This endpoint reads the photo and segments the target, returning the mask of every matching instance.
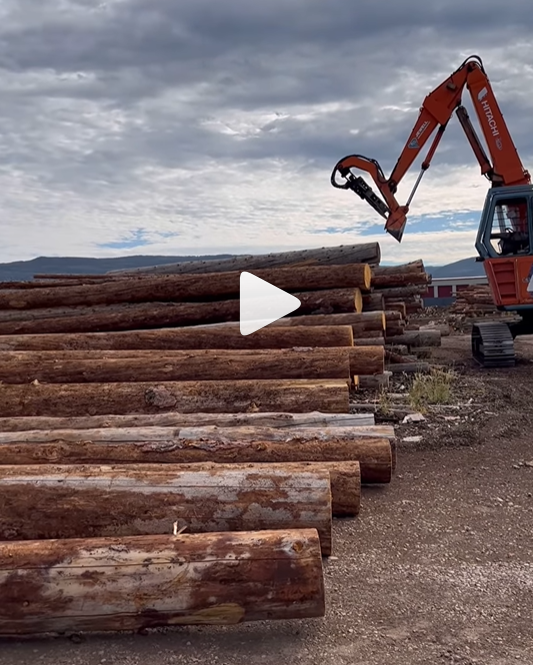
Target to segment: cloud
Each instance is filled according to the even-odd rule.
[[[472,53],[480,52],[525,166],[533,155],[533,137],[530,131],[533,47],[529,39],[533,22],[525,0],[509,0],[502,15],[501,3],[406,0],[386,7],[367,0],[350,5],[343,0],[270,0],[266,3],[165,0],[6,0],[0,9],[0,82],[3,92],[0,108],[0,198],[3,238],[0,261],[47,255],[107,256],[124,253],[189,253],[257,251],[380,240],[384,257],[394,260],[417,252],[430,263],[436,258],[455,260],[473,254],[472,230],[460,231],[461,213],[480,214],[487,186],[458,122],[453,118],[413,202],[411,223],[400,246],[382,232],[382,219],[351,193],[333,190],[328,181],[337,159],[354,152],[377,158],[389,174],[413,126],[423,97]],[[406,200],[418,172],[415,166],[399,187],[398,200]],[[434,230],[416,220],[432,218]]]

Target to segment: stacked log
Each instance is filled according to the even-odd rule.
[[[498,313],[496,307],[489,285],[480,284],[478,285],[470,285],[458,291],[456,297],[455,303],[450,308],[450,312],[454,314],[460,314],[468,316],[482,316],[486,314],[492,315]]]
[[[33,561],[46,580],[40,587],[47,598],[62,597],[67,614],[43,604],[42,614],[0,610],[0,634],[26,634],[46,630],[105,629],[173,623],[224,623],[260,619],[324,615],[323,583],[320,557],[332,553],[332,516],[356,517],[360,510],[362,484],[390,484],[396,467],[395,435],[392,427],[376,425],[372,414],[350,414],[350,388],[382,386],[389,376],[391,345],[407,353],[429,339],[406,327],[408,304],[425,278],[418,264],[394,270],[379,267],[379,245],[370,245],[215,262],[193,262],[146,273],[93,276],[43,276],[32,285],[12,283],[0,290],[0,491],[5,500],[0,507],[0,554],[10,565],[0,566],[0,582],[8,598],[24,599],[26,561]],[[245,337],[238,326],[240,273],[243,268],[297,296],[303,304],[295,313]],[[82,552],[98,576],[115,551],[122,552],[109,579],[97,588],[117,599],[107,616],[95,619],[89,608],[100,600],[95,594],[88,599],[74,566]],[[168,579],[182,579],[177,569],[189,560],[202,567],[188,597],[176,581],[176,593],[168,595]],[[166,564],[145,574],[152,593],[133,597],[135,572],[145,559]],[[288,605],[271,592],[282,575]],[[140,616],[143,603],[149,603],[151,613]],[[221,578],[230,579],[222,592],[217,586]],[[173,544],[179,543],[179,562]]]
[[[0,635],[7,636],[134,630],[172,625],[203,624],[235,624],[247,621],[321,617],[325,612],[324,583],[319,539],[316,529],[292,529],[287,530],[93,538],[16,541],[0,542],[0,586],[2,590],[0,609]]]

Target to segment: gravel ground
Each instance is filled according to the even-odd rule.
[[[500,665],[533,663],[533,468],[533,446],[530,436],[533,414],[529,406],[533,392],[533,343],[519,341],[520,363],[514,370],[479,370],[471,364],[466,336],[443,337],[443,347],[435,354],[438,361],[453,365],[459,374],[455,388],[456,405],[429,413],[425,422],[397,427],[399,437],[397,474],[389,487],[364,488],[361,514],[357,519],[335,520],[333,556],[324,563],[327,593],[327,615],[321,620],[248,624],[226,628],[186,628],[152,632],[146,635],[93,636],[78,644],[65,639],[0,642],[1,665],[91,665],[95,664],[158,665],[199,663],[223,665],[280,665],[284,662],[329,665],[414,665],[423,664]]]

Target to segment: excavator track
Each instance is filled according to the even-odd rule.
[[[474,360],[484,367],[511,367],[515,366],[515,360],[514,339],[508,324],[501,322],[481,322],[473,325],[471,341],[472,345],[472,353]]]

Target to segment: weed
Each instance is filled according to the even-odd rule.
[[[453,371],[444,369],[434,369],[428,374],[415,374],[409,392],[410,405],[423,412],[428,405],[449,404],[452,398],[452,386],[455,379],[456,375]]]

